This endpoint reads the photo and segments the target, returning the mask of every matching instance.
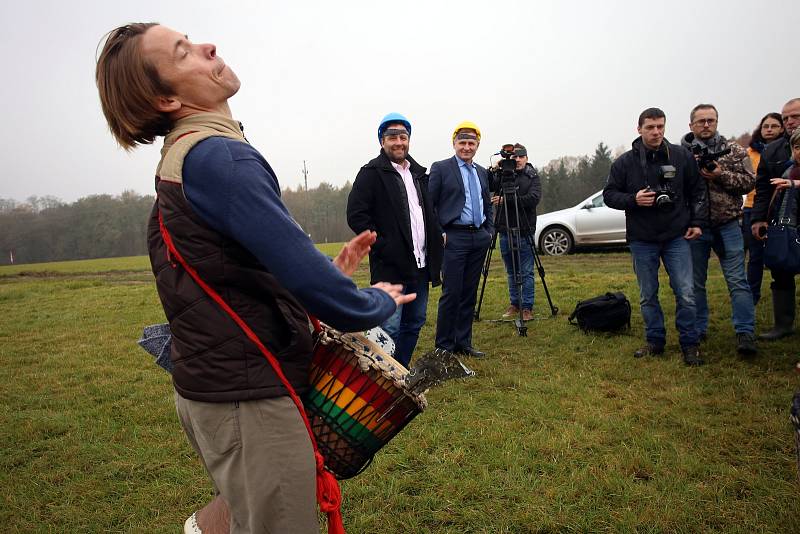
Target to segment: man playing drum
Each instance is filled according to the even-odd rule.
[[[402,295],[402,287],[383,283],[359,290],[349,277],[376,239],[375,232],[364,232],[346,244],[333,263],[318,251],[281,202],[279,184],[266,159],[244,139],[242,124],[233,119],[227,101],[241,87],[238,78],[216,53],[214,44],[195,44],[187,36],[160,25],[135,23],[113,29],[108,35],[97,63],[96,76],[102,107],[113,136],[126,151],[165,137],[156,180],[157,198],[148,227],[149,253],[159,295],[173,335],[171,355],[176,407],[185,432],[212,479],[215,491],[230,504],[230,532],[319,532],[315,500],[315,459],[304,423],[287,390],[256,343],[240,327],[232,316],[241,318],[278,362],[290,386],[300,395],[307,388],[313,341],[306,311],[341,331],[362,331],[388,319],[399,305],[412,301],[415,295]],[[231,310],[226,312],[207,287],[221,297]],[[189,520],[185,530],[197,531]]]

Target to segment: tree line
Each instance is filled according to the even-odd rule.
[[[92,195],[68,204],[52,196],[30,197],[24,202],[0,198],[0,264],[41,262],[140,255],[147,254],[146,227],[155,197],[126,191],[119,195]],[[552,161],[539,169],[543,192],[537,213],[543,213],[575,205],[604,186],[613,159],[610,149],[601,141],[592,155],[580,157],[563,157]],[[324,182],[314,188],[283,189],[282,198],[291,214],[316,243],[342,242],[350,239],[353,234],[346,223],[346,205],[351,186],[350,181],[339,187]]]

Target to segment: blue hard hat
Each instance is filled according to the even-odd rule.
[[[406,128],[410,137],[411,133],[411,125],[409,121],[403,115],[398,113],[393,112],[384,116],[378,128],[378,134],[379,142],[383,142],[382,141],[383,134],[388,124],[398,123],[403,124]]]

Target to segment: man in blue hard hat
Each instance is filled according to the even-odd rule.
[[[382,326],[395,342],[395,359],[408,368],[422,326],[426,319],[429,284],[439,285],[442,256],[442,241],[428,192],[428,177],[425,169],[408,155],[412,124],[400,113],[390,113],[383,118],[378,127],[378,138],[381,148],[379,155],[362,167],[358,173],[349,196],[347,210],[348,224],[356,234],[369,230],[377,232],[377,240],[371,248],[369,257],[371,279],[401,284],[405,294],[416,293],[416,300],[397,307],[396,311]]]

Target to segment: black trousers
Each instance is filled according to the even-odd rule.
[[[483,227],[474,231],[455,229],[446,230],[447,239],[444,249],[442,271],[442,293],[439,301],[436,331],[436,347],[452,351],[472,347],[472,326],[475,306],[477,298],[477,289],[484,260],[492,238],[490,233]]]
[[[787,290],[793,293],[795,292],[795,275],[788,272],[776,270],[771,270],[772,280],[770,287],[775,290]]]

